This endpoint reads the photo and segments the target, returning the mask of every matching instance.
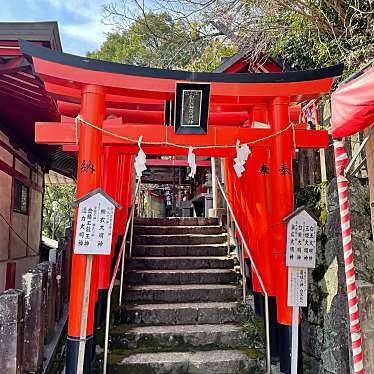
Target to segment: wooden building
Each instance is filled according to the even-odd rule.
[[[44,22],[40,23],[0,23],[0,292],[8,288],[20,286],[21,275],[39,261],[39,250],[41,239],[42,209],[43,199],[44,173],[52,168],[66,175],[70,175],[68,156],[62,157],[57,147],[43,146],[36,145],[34,141],[34,122],[40,120],[59,120],[59,115],[54,100],[49,97],[44,90],[43,84],[33,72],[33,65],[21,53],[18,40],[24,39],[43,46],[57,50],[61,50],[61,46],[57,24],[53,22]]]

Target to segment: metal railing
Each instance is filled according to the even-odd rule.
[[[132,203],[132,207],[127,221],[124,235],[113,273],[108,291],[106,317],[105,339],[104,354],[103,373],[106,374],[107,372],[108,348],[109,335],[110,321],[111,301],[111,297],[115,283],[116,278],[120,262],[121,262],[121,278],[120,285],[119,302],[119,306],[123,305],[122,304],[122,294],[124,271],[124,262],[126,254],[126,239],[131,223],[131,234],[129,248],[129,255],[131,255],[132,239],[133,233],[133,229],[135,213],[135,207],[136,199],[139,197],[141,181],[139,177],[136,187],[134,197]]]
[[[267,373],[271,374],[271,363],[270,340],[269,311],[269,307],[268,294],[262,279],[251,254],[249,248],[236,218],[232,207],[223,188],[221,183],[218,178],[216,178],[219,187],[227,206],[228,214],[227,220],[229,224],[230,220],[233,222],[242,241],[241,250],[241,272],[242,276],[243,296],[243,301],[246,302],[246,280],[245,271],[244,250],[251,262],[251,266],[255,273],[257,277],[262,290],[264,294],[265,302],[265,320],[266,342],[266,355]],[[228,231],[228,237],[230,234]]]

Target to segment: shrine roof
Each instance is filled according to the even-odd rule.
[[[70,54],[38,46],[25,40],[20,40],[21,51],[28,56],[59,64],[83,69],[96,72],[112,73],[122,75],[136,76],[150,78],[157,78],[171,80],[195,82],[201,82],[250,83],[270,83],[312,81],[327,78],[332,78],[340,76],[343,70],[343,64],[336,65],[318,69],[298,71],[292,71],[268,73],[247,73],[229,74],[202,72],[196,72],[177,70],[170,70],[132,65],[93,59]]]
[[[34,73],[34,67],[24,56],[20,49],[19,38],[24,38],[36,45],[61,51],[61,44],[57,22],[0,22],[0,128],[11,140],[15,144],[23,149],[33,159],[37,160],[44,166],[55,170],[66,175],[72,175],[71,170],[76,166],[75,155],[63,153],[60,146],[40,145],[35,144],[35,121],[59,121],[60,115],[55,101],[45,89],[44,84]]]
[[[255,64],[251,63],[250,59],[240,52],[238,52],[233,55],[223,60],[221,65],[216,68],[213,72],[218,73],[262,73],[277,72],[288,71],[293,70],[286,64],[280,61],[280,59],[276,59],[269,56],[262,56]]]
[[[275,96],[289,94],[293,103],[311,99],[329,91],[334,78],[342,73],[342,65],[313,70],[296,72],[281,72],[272,61],[256,70],[264,73],[249,73],[247,62],[239,55],[227,60],[221,70],[211,73],[201,73],[140,67],[90,59],[62,53],[57,22],[37,22],[35,23],[0,23],[0,125],[5,126],[8,133],[13,133],[42,159],[47,167],[69,176],[74,175],[76,167],[76,154],[72,152],[64,152],[61,146],[51,145],[38,145],[34,143],[35,121],[59,121],[61,114],[73,117],[79,113],[81,89],[85,84],[97,84],[107,87],[106,103],[108,115],[121,116],[126,119],[133,118],[138,124],[139,114],[145,123],[163,123],[164,105],[166,99],[174,100],[176,82],[211,83],[210,121],[218,125],[229,123],[233,126],[241,126],[247,121],[249,106],[263,103]],[[223,70],[226,74],[219,73]]]
[[[19,39],[23,39],[49,48],[55,50],[62,51],[62,49],[57,22],[53,21],[49,21],[45,22],[0,22],[0,41],[17,42],[17,44],[13,49],[21,54],[18,44]],[[3,50],[1,55],[4,55]]]
[[[227,74],[168,70],[128,65],[98,60],[67,54],[41,47],[22,40],[20,44],[24,54],[32,58],[36,71],[44,82],[54,85],[50,91],[56,94],[67,89],[65,96],[65,102],[77,97],[77,93],[84,85],[91,84],[99,85],[106,88],[108,95],[143,98],[152,98],[160,100],[173,99],[175,92],[176,82],[211,83],[211,103],[223,103],[232,102],[253,105],[258,103],[258,98],[269,98],[277,96],[289,96],[291,102],[299,102],[313,98],[329,91],[334,78],[341,75],[344,65],[338,65],[312,70],[284,72]]]
[[[287,216],[283,218],[283,222],[287,224],[291,219],[297,216],[303,212],[305,212],[319,225],[321,225],[321,222],[312,211],[311,209],[305,206],[300,206],[292,212]]]

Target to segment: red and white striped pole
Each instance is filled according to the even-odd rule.
[[[353,358],[354,374],[364,374],[362,347],[362,343],[361,330],[359,316],[354,263],[352,247],[352,242],[350,224],[350,217],[348,197],[348,181],[344,174],[344,170],[348,161],[348,157],[344,146],[342,140],[334,140],[335,165],[336,167],[337,182],[340,212],[341,225],[345,270],[348,302],[349,312],[350,330]]]

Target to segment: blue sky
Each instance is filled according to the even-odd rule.
[[[101,17],[102,12],[101,7],[105,0],[13,0],[11,1],[1,1],[0,18],[0,22],[33,21],[58,21],[61,39],[64,52],[81,55],[85,55],[86,51],[91,51],[99,48],[101,44],[105,39],[105,33],[110,32],[110,27],[103,24]]]

